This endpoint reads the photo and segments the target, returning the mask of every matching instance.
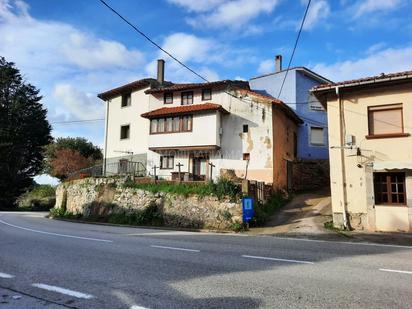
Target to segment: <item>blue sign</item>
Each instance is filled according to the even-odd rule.
[[[243,219],[243,221],[247,223],[253,218],[254,214],[254,202],[253,198],[249,197],[243,197],[242,200]]]

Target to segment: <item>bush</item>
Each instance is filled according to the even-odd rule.
[[[20,210],[43,211],[47,211],[54,207],[56,199],[55,198],[55,188],[50,185],[35,185],[32,189],[21,195],[18,199],[18,206]]]
[[[207,196],[215,196],[222,200],[225,197],[229,197],[233,201],[237,201],[241,196],[241,190],[240,186],[229,180],[223,178],[219,178],[216,183],[212,182],[204,183],[178,183],[168,182],[146,183],[136,183],[129,181],[123,184],[123,186],[131,188],[140,189],[154,193],[162,192],[175,194],[187,196],[192,195],[197,195],[202,197]]]
[[[263,204],[259,203],[255,206],[255,212],[254,217],[251,222],[251,226],[260,226],[264,224],[276,211],[282,207],[288,202],[290,201],[290,197],[285,197],[285,194],[280,191],[273,193],[266,203]]]

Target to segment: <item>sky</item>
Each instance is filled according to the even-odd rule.
[[[104,121],[97,121],[67,124],[55,122],[97,119],[104,119],[104,103],[96,97],[98,93],[143,77],[155,77],[155,60],[163,57],[166,61],[166,79],[175,82],[199,81],[194,75],[178,65],[147,42],[97,0],[0,0],[0,55],[13,62],[20,69],[26,80],[40,89],[53,129],[53,136],[82,136],[103,147]],[[228,79],[246,79],[274,71],[274,55],[283,54],[284,66],[288,63],[306,5],[306,0],[105,0],[165,49],[209,80]],[[337,81],[412,69],[412,24],[408,13],[412,11],[412,0],[313,0],[311,5],[292,66],[305,66],[332,80]]]

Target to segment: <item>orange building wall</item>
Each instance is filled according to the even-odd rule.
[[[297,136],[297,124],[289,118],[280,110],[274,105],[272,109],[273,133],[273,185],[274,189],[287,189],[287,160],[291,161],[295,160],[294,151],[294,132]]]

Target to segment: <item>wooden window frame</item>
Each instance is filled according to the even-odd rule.
[[[173,104],[173,92],[165,92],[164,95],[163,100],[164,98],[164,104]],[[166,97],[170,95],[171,97],[171,102],[167,102],[166,98],[168,98]]]
[[[407,206],[406,178],[406,174],[403,172],[375,172],[373,176],[374,190],[375,205],[400,206]],[[392,192],[392,185],[397,185],[402,183],[403,187],[403,192],[399,193],[400,192]],[[398,182],[392,182],[390,177],[396,175],[401,176],[404,181]],[[402,194],[404,202],[400,203],[401,202],[393,202],[394,196],[396,195],[401,196]],[[382,202],[383,198],[381,197],[386,193],[388,197],[388,202]],[[377,178],[379,177],[386,178],[385,182],[380,180],[378,183]],[[386,183],[386,191],[382,191],[382,186]],[[377,195],[381,195],[380,199]]]
[[[173,170],[174,168],[174,156],[172,155],[162,155],[164,156],[160,156],[160,169],[163,170]],[[169,158],[173,159],[172,160],[172,165],[171,167],[167,166],[169,167],[163,167],[163,158],[166,157],[168,158],[168,162],[169,162]]]
[[[194,131],[193,130],[193,116],[194,115],[191,114],[187,115],[175,116],[154,118],[150,120],[150,133],[151,135],[162,134],[184,133],[185,133]],[[191,119],[191,123],[190,130],[183,130],[183,117],[190,117]],[[179,120],[179,127],[178,131],[173,130],[173,118],[177,118],[178,116]],[[166,131],[166,127],[167,121],[168,118],[172,118],[172,131]],[[159,131],[159,121],[157,121],[161,119],[165,120],[164,121],[164,129],[163,131]],[[152,129],[152,121],[153,121],[156,120],[157,122],[157,132],[153,132]]]
[[[121,125],[120,130],[120,140],[125,140],[130,139],[130,124],[123,124],[125,125]],[[122,128],[125,128],[123,127],[128,127],[128,136],[126,137],[122,137]]]
[[[194,92],[192,91],[184,91],[186,92],[181,92],[181,105],[193,105],[194,101]],[[191,103],[188,103],[184,104],[183,99],[184,101],[184,96],[188,95],[190,94],[191,96]]]
[[[368,106],[368,113],[367,111],[368,119],[368,135],[365,136],[366,139],[371,139],[390,138],[405,137],[410,136],[410,134],[404,132],[404,125],[403,108],[403,104],[401,103],[396,103],[394,104],[382,105]],[[373,112],[378,111],[392,111],[394,110],[400,110],[401,112],[401,132],[397,133],[377,134],[373,134],[371,131],[371,127],[370,125],[371,119]],[[372,110],[375,108],[379,108],[380,109]]]
[[[202,89],[202,101],[208,100],[212,100],[212,89],[208,88],[206,89]],[[205,97],[205,92],[208,91],[209,91],[210,95],[210,97],[208,98]]]
[[[121,108],[125,108],[131,106],[131,93],[124,93],[126,94],[122,94],[121,99]],[[128,99],[129,97],[130,99],[130,104],[127,103]],[[127,102],[126,103],[126,104],[123,103]]]

